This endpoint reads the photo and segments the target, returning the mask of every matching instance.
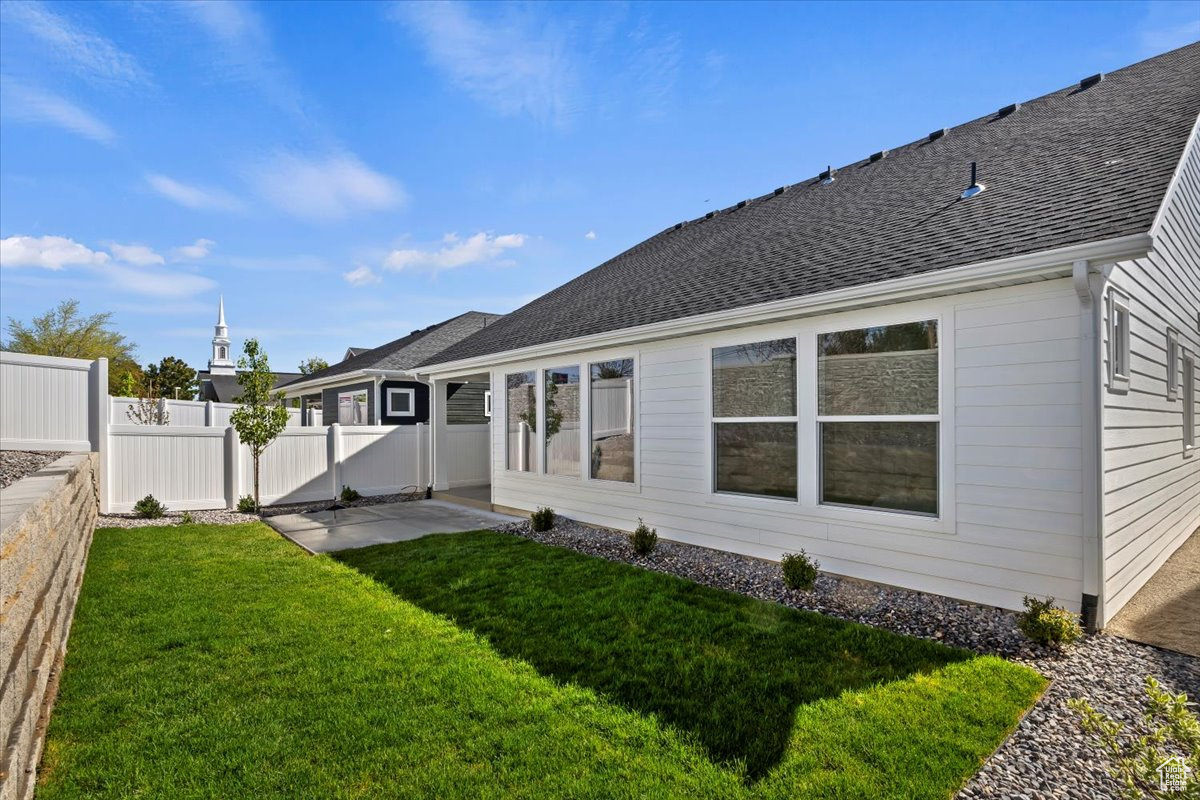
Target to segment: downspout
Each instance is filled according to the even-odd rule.
[[[430,412],[429,429],[429,445],[427,469],[428,482],[425,491],[425,499],[432,499],[434,476],[434,446],[435,440],[433,427],[436,423],[436,413],[434,404],[436,400],[433,379],[423,375],[413,372],[411,376],[413,381],[420,383],[428,387]]]
[[[1090,632],[1098,631],[1103,619],[1105,572],[1104,548],[1103,431],[1103,355],[1101,351],[1103,315],[1100,299],[1104,297],[1105,277],[1100,271],[1092,271],[1087,259],[1073,262],[1072,281],[1081,305],[1080,330],[1082,465],[1082,516],[1083,522],[1082,551],[1082,582],[1081,613],[1084,627]],[[1091,285],[1093,275],[1096,279],[1096,286]]]

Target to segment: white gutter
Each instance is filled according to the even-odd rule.
[[[995,260],[795,298],[781,300],[562,340],[422,367],[421,374],[476,371],[504,362],[531,359],[579,350],[596,349],[658,339],[665,339],[795,317],[903,301],[937,293],[950,294],[988,286],[999,282],[1022,282],[1055,274],[1068,275],[1075,261],[1120,261],[1143,256],[1152,248],[1152,236],[1142,233]]]

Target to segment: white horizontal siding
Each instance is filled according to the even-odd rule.
[[[1167,327],[1177,330],[1181,347],[1200,357],[1200,157],[1194,144],[1180,170],[1176,187],[1164,208],[1153,251],[1148,257],[1119,263],[1110,271],[1109,282],[1130,297],[1131,373],[1128,393],[1104,392],[1103,418],[1105,618],[1110,619],[1144,584],[1185,539],[1200,526],[1200,454],[1186,458],[1183,445],[1183,391],[1173,400],[1167,400]],[[1107,377],[1107,351],[1105,347],[1105,373]]]
[[[637,358],[635,427],[639,446],[638,484],[620,484],[511,472],[504,469],[504,424],[493,426],[493,503],[528,511],[543,505],[581,521],[629,530],[642,518],[666,538],[770,559],[803,548],[818,558],[828,571],[1018,609],[1024,594],[1050,595],[1077,610],[1082,589],[1082,539],[1079,303],[1066,280],[1028,287],[994,290],[879,310],[879,315],[942,318],[944,396],[954,408],[944,410],[942,435],[953,444],[944,467],[952,474],[943,508],[950,530],[925,530],[906,515],[847,511],[789,501],[713,495],[710,485],[708,363],[713,343],[728,344],[737,334],[689,337],[594,354],[551,357],[545,365],[633,356]],[[748,342],[801,333],[801,349],[817,330],[837,330],[862,317],[838,315],[746,329],[740,338]],[[492,380],[502,382],[504,372],[544,366],[540,363],[498,366]],[[504,420],[503,392],[493,386],[496,419]],[[813,393],[813,376],[800,372],[801,393]],[[801,425],[801,451],[813,432]],[[801,469],[801,482],[815,480],[811,469]]]

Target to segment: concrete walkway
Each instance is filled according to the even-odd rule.
[[[319,553],[415,539],[433,533],[449,533],[476,530],[518,520],[516,517],[470,508],[439,500],[424,500],[344,509],[274,516],[264,519],[265,523],[310,552]]]
[[[1126,604],[1107,627],[1106,631],[1137,642],[1200,657],[1200,531],[1197,531],[1177,549],[1152,578]]]

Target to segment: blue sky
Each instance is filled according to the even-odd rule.
[[[1200,5],[1194,3],[686,4],[22,3],[0,4],[0,315],[25,320],[72,296],[89,312],[111,311],[145,362],[176,354],[199,368],[206,362],[218,295],[224,293],[232,337],[258,336],[276,369],[290,369],[310,354],[337,361],[347,346],[373,346],[466,310],[509,311],[670,225],[954,124],[1200,39]]]

